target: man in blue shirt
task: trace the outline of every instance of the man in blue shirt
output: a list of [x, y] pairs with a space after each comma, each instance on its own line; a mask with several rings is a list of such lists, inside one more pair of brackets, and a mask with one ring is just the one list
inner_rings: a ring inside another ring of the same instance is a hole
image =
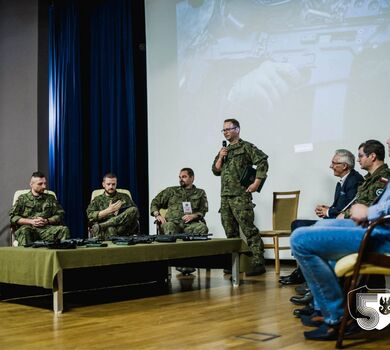
[[[388, 185], [375, 205], [368, 207], [360, 203], [352, 206], [349, 220], [330, 219], [317, 222], [314, 226], [297, 228], [291, 236], [291, 247], [294, 256], [297, 260], [309, 287], [313, 294], [315, 302], [319, 309], [317, 320], [324, 322], [318, 322], [319, 328], [313, 331], [304, 332], [305, 338], [315, 340], [324, 340], [335, 339], [337, 335], [337, 328], [343, 314], [343, 306], [344, 294], [333, 269], [329, 261], [336, 261], [347, 255], [358, 252], [366, 228], [359, 225], [367, 221], [372, 221], [384, 215], [390, 214], [390, 186]], [[373, 230], [373, 249], [381, 253], [390, 252], [390, 226], [379, 226]], [[390, 154], [390, 137], [387, 141], [389, 156]]]

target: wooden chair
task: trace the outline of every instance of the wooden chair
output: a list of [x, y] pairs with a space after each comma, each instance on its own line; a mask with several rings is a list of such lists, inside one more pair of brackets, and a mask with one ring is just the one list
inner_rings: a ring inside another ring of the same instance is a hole
[[[104, 193], [104, 189], [102, 187], [101, 189], [97, 189], [92, 191], [91, 196], [91, 201], [90, 199], [91, 203], [93, 199], [98, 196]], [[127, 195], [132, 199], [131, 192], [129, 191], [130, 190], [117, 188], [116, 191], [120, 193], [123, 193]], [[88, 237], [91, 238], [92, 238], [92, 236], [91, 227], [88, 227]], [[137, 230], [137, 234], [141, 233], [140, 232], [140, 224], [138, 220], [137, 224], [138, 228]]]
[[339, 277], [346, 277], [344, 287], [346, 294], [346, 298], [343, 318], [340, 326], [338, 338], [336, 344], [337, 349], [341, 350], [347, 323], [351, 318], [348, 306], [350, 301], [352, 302], [354, 295], [353, 291], [357, 288], [359, 282], [363, 276], [367, 277], [372, 274], [377, 274], [390, 275], [390, 254], [381, 254], [374, 252], [368, 250], [370, 237], [373, 230], [376, 226], [386, 223], [390, 223], [390, 215], [387, 215], [380, 218], [370, 224], [367, 229], [361, 243], [358, 253], [348, 255], [339, 260], [336, 264], [335, 269], [336, 275]]
[[[10, 231], [10, 235], [9, 242], [10, 246], [16, 246], [19, 244], [18, 243], [15, 236], [16, 227], [15, 226], [11, 224]], [[12, 206], [15, 205], [16, 202], [20, 195], [28, 193], [28, 192], [32, 190], [29, 189], [25, 189], [21, 190], [17, 190], [14, 194], [13, 199]], [[58, 199], [57, 198], [56, 194], [52, 191], [48, 190], [45, 190], [45, 193], [53, 195], [56, 199]]]
[[273, 192], [273, 209], [272, 220], [273, 228], [272, 230], [260, 231], [261, 237], [269, 237], [273, 239], [273, 243], [263, 245], [265, 249], [273, 249], [275, 257], [275, 273], [280, 274], [280, 266], [279, 251], [290, 249], [290, 246], [279, 246], [279, 237], [289, 237], [291, 234], [291, 224], [297, 217], [299, 199], [300, 191], [290, 191], [288, 192]]

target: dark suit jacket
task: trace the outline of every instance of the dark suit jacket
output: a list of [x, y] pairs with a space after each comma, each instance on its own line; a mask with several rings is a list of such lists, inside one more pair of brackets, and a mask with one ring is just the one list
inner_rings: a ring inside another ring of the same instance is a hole
[[339, 183], [336, 187], [334, 202], [329, 209], [328, 214], [330, 218], [336, 217], [341, 211], [356, 195], [358, 186], [364, 181], [364, 177], [356, 171], [353, 168], [350, 173], [347, 177], [341, 189]]

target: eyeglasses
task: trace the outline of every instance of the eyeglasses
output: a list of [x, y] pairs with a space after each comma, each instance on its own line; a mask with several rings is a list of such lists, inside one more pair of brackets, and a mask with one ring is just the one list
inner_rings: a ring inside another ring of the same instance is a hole
[[237, 129], [237, 127], [233, 127], [231, 128], [226, 128], [221, 130], [222, 133], [231, 131]]
[[346, 164], [343, 162], [336, 162], [332, 161], [331, 164], [333, 166], [342, 164]]
[[362, 157], [367, 157], [367, 155], [363, 153], [359, 153], [358, 156], [359, 159], [364, 158]]

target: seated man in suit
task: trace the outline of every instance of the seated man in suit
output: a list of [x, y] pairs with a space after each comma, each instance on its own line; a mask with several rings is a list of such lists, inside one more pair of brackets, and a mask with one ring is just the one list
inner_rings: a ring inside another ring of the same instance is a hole
[[[355, 163], [355, 157], [351, 152], [345, 149], [336, 150], [331, 162], [330, 167], [333, 171], [334, 176], [340, 178], [336, 186], [333, 203], [329, 206], [322, 204], [316, 206], [315, 213], [319, 218], [329, 219], [327, 218], [336, 218], [339, 213], [355, 198], [358, 187], [364, 180], [361, 174], [354, 169]], [[302, 283], [304, 280], [303, 276], [299, 268], [292, 272], [292, 274], [280, 277], [280, 283], [285, 284], [293, 284]], [[293, 231], [299, 227], [313, 225], [317, 220], [295, 220], [291, 226], [291, 231]]]
[[332, 169], [335, 176], [340, 178], [336, 186], [333, 204], [331, 206], [319, 205], [315, 208], [316, 215], [320, 218], [335, 218], [355, 197], [359, 186], [364, 180], [363, 176], [354, 169], [355, 163], [355, 158], [350, 151], [344, 149], [340, 149], [335, 151], [330, 167]]
[[117, 191], [117, 178], [115, 174], [109, 173], [103, 176], [102, 186], [104, 189], [104, 193], [94, 198], [89, 205], [87, 209], [87, 215], [89, 223], [93, 224], [91, 230], [93, 236], [102, 239], [108, 239], [113, 236], [119, 236], [137, 234], [138, 232], [138, 224], [139, 212], [137, 207], [130, 197], [126, 194]]
[[[354, 204], [349, 211], [350, 219], [339, 220], [335, 219], [324, 222], [319, 222], [310, 227], [301, 227], [294, 231], [291, 237], [291, 246], [293, 254], [297, 260], [306, 279], [307, 283], [313, 294], [315, 303], [319, 308], [310, 315], [301, 319], [304, 325], [319, 327], [315, 330], [304, 332], [305, 339], [315, 340], [327, 340], [336, 339], [340, 322], [344, 310], [343, 306], [344, 294], [330, 261], [336, 261], [345, 256], [357, 252], [359, 248], [366, 229], [360, 225], [372, 221], [384, 215], [390, 214], [390, 192], [389, 179], [382, 177], [383, 189], [372, 205], [368, 206], [362, 203]], [[390, 226], [377, 226], [372, 233], [373, 240], [371, 248], [380, 253], [388, 253], [390, 249]], [[369, 152], [370, 148], [359, 148], [359, 159], [368, 158], [364, 162], [377, 159], [377, 155]], [[390, 154], [390, 137], [387, 141], [389, 156]], [[361, 161], [361, 165], [365, 164]]]
[[38, 171], [33, 173], [30, 182], [31, 191], [25, 194], [20, 195], [10, 212], [10, 218], [11, 224], [17, 227], [15, 234], [18, 245], [25, 245], [30, 244], [37, 240], [52, 241], [59, 239], [66, 239], [70, 237], [70, 233], [68, 227], [62, 225], [64, 214], [64, 210], [53, 195], [45, 193], [46, 187], [46, 179], [44, 174]]

